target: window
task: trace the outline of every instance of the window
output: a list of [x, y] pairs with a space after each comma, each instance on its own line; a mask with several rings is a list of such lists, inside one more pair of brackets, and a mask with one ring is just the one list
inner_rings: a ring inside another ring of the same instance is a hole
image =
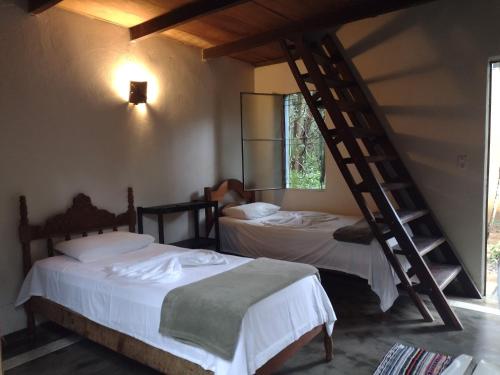
[[497, 303], [500, 301], [500, 291], [499, 287], [500, 281], [500, 62], [490, 62], [490, 68], [489, 117], [489, 165], [488, 188], [488, 202], [487, 206], [488, 230], [486, 253], [487, 258], [486, 281], [486, 294], [487, 300], [491, 300]]
[[298, 93], [284, 96], [285, 154], [286, 188], [297, 189], [325, 189], [325, 158], [324, 141], [316, 123], [302, 94]]
[[325, 158], [324, 141], [303, 96], [299, 93], [287, 95], [269, 94], [241, 93], [241, 113], [243, 181], [245, 190], [296, 189], [325, 189]]
[[282, 189], [284, 185], [284, 175], [283, 171], [284, 161], [283, 116], [283, 95], [264, 94], [242, 93], [241, 98], [241, 109], [243, 173], [243, 181], [245, 190], [261, 190]]

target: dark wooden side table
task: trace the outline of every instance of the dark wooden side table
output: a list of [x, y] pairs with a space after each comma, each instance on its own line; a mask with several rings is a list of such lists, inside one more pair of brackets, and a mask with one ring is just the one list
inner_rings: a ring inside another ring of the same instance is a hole
[[[137, 207], [138, 219], [138, 232], [142, 234], [143, 232], [143, 215], [146, 214], [156, 215], [158, 224], [159, 242], [163, 244], [165, 243], [164, 236], [164, 228], [163, 215], [167, 214], [192, 211], [194, 216], [194, 221], [195, 225], [194, 232], [194, 238], [188, 239], [170, 244], [176, 246], [190, 248], [206, 248], [215, 247], [215, 251], [220, 251], [220, 244], [218, 212], [218, 201], [194, 201], [192, 202], [188, 202], [156, 206], [146, 207]], [[209, 238], [209, 234], [208, 232], [204, 238], [200, 236], [199, 214], [199, 210], [208, 208], [213, 209], [214, 215], [214, 219], [215, 239]]]

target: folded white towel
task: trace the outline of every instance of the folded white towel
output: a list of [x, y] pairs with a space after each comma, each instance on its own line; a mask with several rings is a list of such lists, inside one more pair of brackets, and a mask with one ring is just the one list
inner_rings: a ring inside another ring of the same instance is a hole
[[180, 262], [182, 266], [187, 267], [191, 267], [207, 265], [219, 265], [228, 263], [227, 259], [223, 255], [213, 251], [207, 250], [193, 250], [178, 256]]
[[177, 280], [182, 275], [182, 267], [193, 267], [198, 266], [228, 264], [227, 259], [221, 254], [207, 250], [189, 250], [181, 253], [175, 253], [167, 252], [147, 259], [142, 261], [132, 261], [113, 264], [105, 269], [109, 277], [122, 277], [137, 280], [165, 283]]
[[143, 280], [161, 282], [171, 282], [176, 280], [181, 276], [182, 270], [182, 266], [178, 258], [169, 254], [164, 254], [150, 258], [147, 260], [135, 263], [118, 263], [106, 268], [109, 276], [121, 277], [138, 280]]

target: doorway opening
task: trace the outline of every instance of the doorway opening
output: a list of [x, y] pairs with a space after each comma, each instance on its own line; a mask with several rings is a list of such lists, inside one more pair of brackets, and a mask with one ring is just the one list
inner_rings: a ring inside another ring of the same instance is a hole
[[490, 130], [489, 135], [489, 169], [488, 176], [487, 235], [487, 259], [486, 282], [486, 299], [498, 304], [500, 300], [499, 278], [500, 270], [500, 61], [490, 62], [489, 73], [490, 81], [489, 126]]

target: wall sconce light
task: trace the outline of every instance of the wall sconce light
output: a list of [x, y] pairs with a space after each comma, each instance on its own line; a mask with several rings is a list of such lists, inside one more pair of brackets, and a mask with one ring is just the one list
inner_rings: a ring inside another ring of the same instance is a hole
[[130, 81], [129, 102], [135, 105], [148, 102], [147, 101], [147, 81]]

